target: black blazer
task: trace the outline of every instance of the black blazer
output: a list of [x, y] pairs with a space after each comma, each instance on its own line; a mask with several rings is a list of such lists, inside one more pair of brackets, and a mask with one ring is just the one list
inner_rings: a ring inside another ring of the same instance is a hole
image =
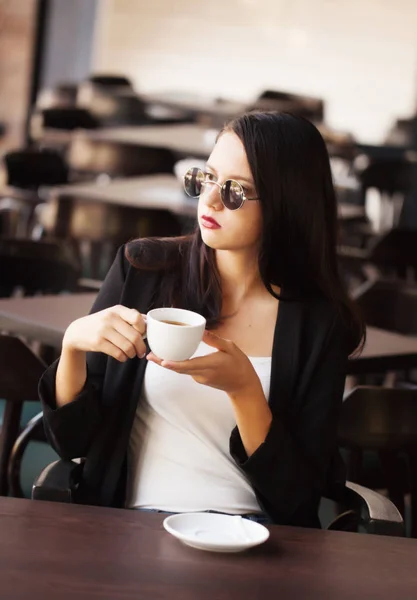
[[[311, 299], [302, 301], [281, 301], [274, 336], [269, 404], [273, 415], [273, 421], [264, 443], [248, 459], [236, 426], [230, 436], [230, 453], [251, 484], [262, 507], [275, 523], [309, 526], [319, 526], [317, 514], [319, 501], [329, 481], [344, 481], [343, 464], [339, 462], [336, 441], [338, 415], [341, 407], [348, 353], [347, 331], [337, 309], [329, 302], [322, 299]], [[126, 486], [126, 457], [131, 429], [140, 394], [147, 360], [135, 358], [123, 363], [100, 353], [87, 353], [87, 380], [84, 388], [73, 402], [56, 409], [55, 396], [55, 378], [58, 361], [49, 367], [42, 377], [39, 387], [47, 436], [52, 446], [63, 459], [86, 457], [78, 502], [108, 506], [123, 506]], [[139, 270], [131, 266], [124, 256], [123, 246], [119, 251], [93, 307], [92, 313], [120, 303], [146, 313], [153, 305], [153, 299], [165, 273]]]

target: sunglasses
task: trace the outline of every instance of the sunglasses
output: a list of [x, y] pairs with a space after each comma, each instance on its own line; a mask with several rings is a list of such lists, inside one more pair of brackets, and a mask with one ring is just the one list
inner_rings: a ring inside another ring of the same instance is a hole
[[220, 189], [221, 200], [226, 209], [233, 210], [240, 209], [246, 200], [258, 200], [258, 197], [248, 198], [241, 184], [233, 179], [226, 180], [222, 185], [212, 179], [213, 175], [205, 172], [199, 168], [195, 167], [189, 169], [185, 174], [183, 179], [184, 185], [184, 189], [188, 196], [195, 198], [199, 197], [210, 185], [217, 185]]

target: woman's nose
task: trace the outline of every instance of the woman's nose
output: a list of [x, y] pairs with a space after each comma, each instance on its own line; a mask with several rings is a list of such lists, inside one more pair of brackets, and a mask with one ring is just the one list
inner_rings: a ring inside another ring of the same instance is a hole
[[210, 207], [214, 210], [220, 210], [223, 208], [223, 204], [221, 200], [221, 188], [215, 183], [214, 182], [205, 185], [204, 190], [200, 197], [206, 206]]

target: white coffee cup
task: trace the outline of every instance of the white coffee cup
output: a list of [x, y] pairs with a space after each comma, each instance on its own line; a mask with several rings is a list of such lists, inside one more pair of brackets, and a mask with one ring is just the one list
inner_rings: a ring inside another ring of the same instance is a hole
[[[189, 359], [196, 351], [202, 339], [206, 324], [206, 319], [197, 313], [183, 309], [171, 308], [158, 308], [148, 312], [146, 316], [147, 327], [146, 336], [150, 347], [153, 353], [158, 357], [165, 360], [180, 361]], [[165, 321], [171, 321], [171, 324]]]

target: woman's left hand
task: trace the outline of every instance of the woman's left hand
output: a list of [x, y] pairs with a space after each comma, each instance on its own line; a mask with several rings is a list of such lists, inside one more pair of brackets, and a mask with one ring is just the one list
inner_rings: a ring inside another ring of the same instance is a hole
[[203, 340], [208, 345], [217, 349], [218, 351], [205, 356], [177, 362], [163, 360], [151, 353], [147, 355], [147, 359], [163, 367], [178, 373], [190, 375], [197, 382], [224, 391], [231, 396], [237, 396], [253, 392], [258, 393], [262, 389], [260, 381], [249, 359], [232, 341], [221, 338], [210, 331], [205, 330]]

